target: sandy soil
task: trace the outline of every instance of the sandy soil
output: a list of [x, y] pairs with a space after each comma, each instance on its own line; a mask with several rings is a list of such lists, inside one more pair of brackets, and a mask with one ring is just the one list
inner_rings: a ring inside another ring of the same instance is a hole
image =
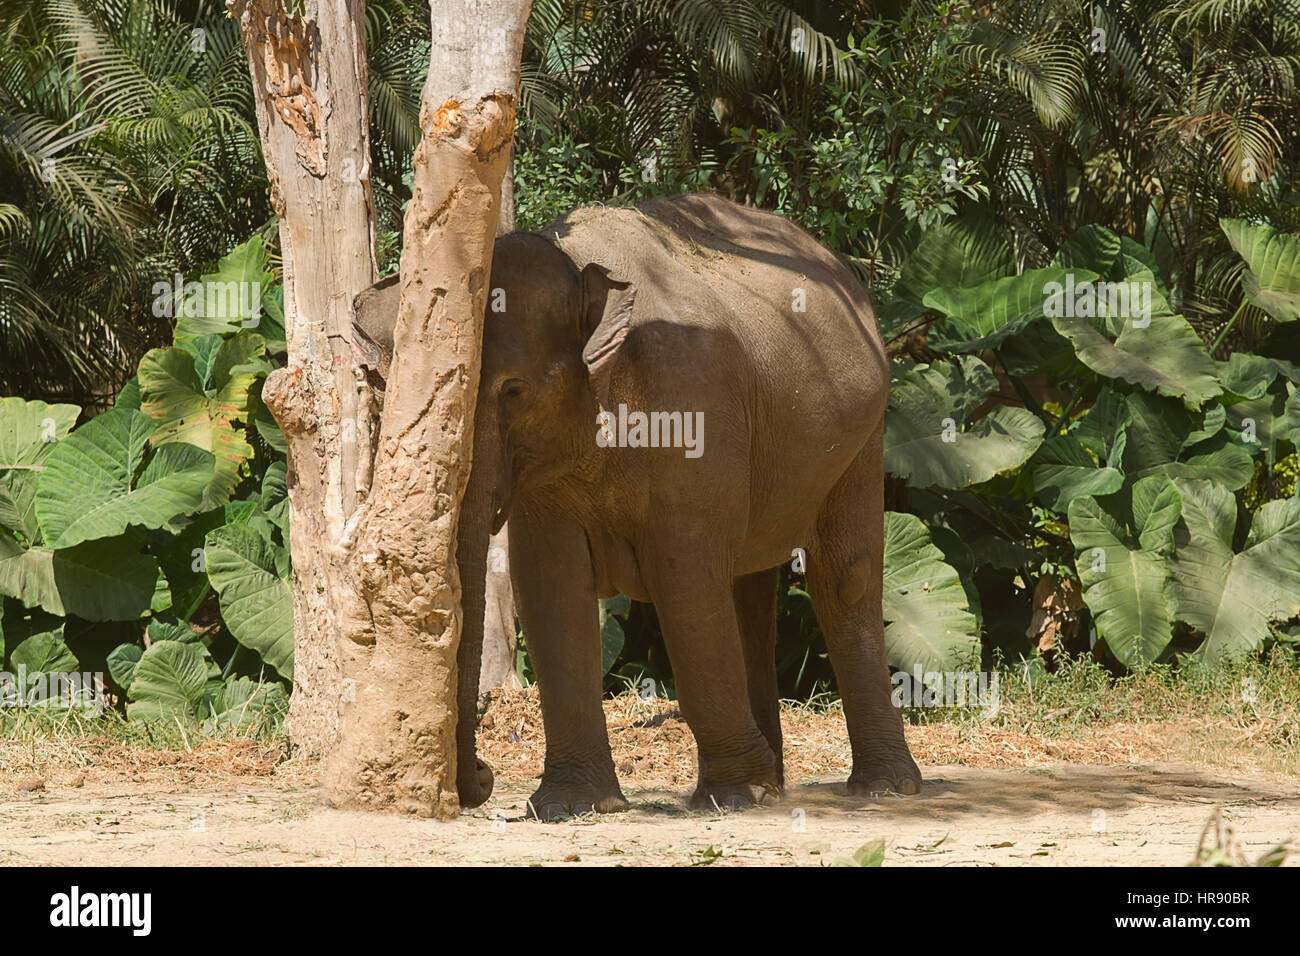
[[546, 825], [525, 820], [526, 801], [541, 763], [541, 739], [528, 701], [499, 709], [481, 735], [483, 753], [498, 771], [497, 791], [488, 805], [449, 822], [334, 810], [320, 805], [315, 766], [282, 761], [280, 749], [247, 742], [206, 742], [187, 752], [143, 751], [107, 740], [7, 743], [0, 750], [0, 864], [347, 865], [351, 864], [732, 865], [832, 865], [872, 840], [885, 840], [885, 865], [1183, 865], [1191, 861], [1214, 807], [1221, 807], [1243, 857], [1253, 860], [1277, 844], [1300, 841], [1300, 789], [1294, 776], [1243, 771], [1235, 763], [1215, 771], [1185, 758], [1183, 729], [1152, 724], [1053, 742], [1002, 732], [972, 737], [968, 729], [938, 726], [909, 728], [909, 738], [927, 779], [919, 797], [850, 798], [843, 793], [845, 750], [839, 715], [786, 714], [787, 766], [792, 784], [782, 805], [726, 814], [685, 811], [695, 757], [688, 732], [671, 711], [648, 714], [610, 703], [611, 741], [631, 810]]
[[687, 814], [679, 792], [627, 789], [633, 808], [624, 814], [545, 825], [523, 819], [527, 789], [507, 786], [487, 806], [449, 823], [321, 808], [314, 784], [268, 778], [214, 790], [174, 784], [107, 782], [16, 795], [0, 804], [0, 865], [158, 865], [538, 864], [545, 865], [831, 865], [873, 838], [886, 840], [885, 865], [1184, 865], [1193, 858], [1204, 825], [1217, 804], [1234, 827], [1243, 853], [1252, 860], [1274, 845], [1300, 836], [1300, 797], [1289, 780], [1221, 776], [1174, 765], [1143, 767], [1061, 766], [1031, 770], [994, 770], [954, 766], [926, 768], [926, 790], [920, 797], [867, 800], [844, 797], [837, 782], [807, 782], [792, 788], [784, 805], [728, 814]]

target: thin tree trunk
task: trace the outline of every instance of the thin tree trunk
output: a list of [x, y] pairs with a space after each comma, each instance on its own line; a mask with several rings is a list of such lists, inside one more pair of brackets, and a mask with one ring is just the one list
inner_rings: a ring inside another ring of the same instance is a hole
[[516, 671], [517, 643], [513, 594], [508, 562], [508, 524], [490, 539], [485, 582], [485, 612], [479, 688], [480, 695], [499, 687], [518, 688], [522, 686]]
[[353, 297], [375, 281], [375, 211], [371, 195], [364, 0], [306, 4], [302, 13], [289, 16], [279, 0], [227, 0], [232, 15], [238, 19], [251, 73], [260, 135], [280, 231], [288, 366], [269, 375], [262, 394], [287, 439], [295, 604], [295, 682], [287, 728], [294, 745], [308, 752], [326, 752], [338, 737], [341, 713], [351, 695], [335, 603], [342, 584], [336, 548], [356, 501], [358, 391], [353, 375], [350, 308]]
[[415, 154], [413, 196], [406, 213], [401, 270], [402, 294], [369, 495], [358, 511], [345, 561], [348, 585], [340, 596], [347, 609], [343, 630], [357, 645], [366, 661], [356, 680], [356, 702], [345, 712], [341, 740], [329, 757], [324, 782], [334, 805], [399, 809], [423, 815], [450, 816], [457, 811], [455, 745], [460, 584], [454, 558], [460, 502], [466, 485], [479, 372], [483, 317], [502, 185], [514, 129], [520, 59], [530, 0], [480, 0], [476, 3], [432, 3], [433, 53], [421, 111], [422, 140]]
[[[499, 687], [518, 688], [522, 686], [516, 671], [516, 635], [513, 593], [508, 564], [508, 524], [490, 540], [485, 586], [486, 600], [479, 690], [480, 695]], [[514, 231], [515, 225], [513, 190], [513, 148], [502, 185], [500, 209], [497, 226], [497, 235], [502, 236]]]

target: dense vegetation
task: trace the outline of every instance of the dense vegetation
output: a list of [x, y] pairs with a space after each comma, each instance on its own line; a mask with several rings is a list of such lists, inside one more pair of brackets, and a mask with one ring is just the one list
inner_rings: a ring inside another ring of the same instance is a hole
[[[1141, 0], [1038, 2], [797, 3], [784, 0], [536, 0], [528, 34], [514, 166], [518, 228], [535, 228], [581, 203], [632, 203], [685, 189], [711, 189], [788, 215], [845, 258], [871, 291], [895, 364], [888, 426], [887, 605], [891, 658], [900, 668], [947, 669], [1023, 659], [1040, 668], [1064, 652], [1091, 653], [1112, 669], [1220, 663], [1300, 641], [1300, 467], [1300, 213], [1295, 186], [1300, 165], [1300, 4], [1293, 0]], [[214, 0], [10, 0], [0, 21], [0, 395], [0, 450], [0, 588], [8, 668], [107, 670], [131, 710], [229, 724], [282, 712], [292, 668], [283, 443], [258, 398], [262, 377], [282, 356], [274, 227], [237, 29]], [[384, 270], [395, 270], [429, 36], [427, 9], [405, 0], [378, 0], [367, 9], [375, 186]], [[610, 685], [672, 680], [651, 609], [612, 600], [601, 615]], [[807, 698], [832, 681], [798, 569], [785, 571], [778, 658], [783, 693]], [[252, 281], [261, 292], [258, 321], [175, 294], [175, 277]]]

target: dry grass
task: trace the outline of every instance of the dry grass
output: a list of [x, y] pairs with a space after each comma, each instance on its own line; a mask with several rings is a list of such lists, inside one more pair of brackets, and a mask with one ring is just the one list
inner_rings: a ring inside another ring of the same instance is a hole
[[[1124, 766], [1182, 760], [1211, 770], [1300, 774], [1300, 672], [1291, 661], [1272, 661], [1198, 681], [1155, 670], [1118, 681], [1086, 662], [1063, 667], [1050, 677], [1003, 675], [997, 716], [984, 720], [973, 710], [909, 710], [907, 736], [918, 764], [998, 769], [1037, 767], [1060, 763]], [[34, 718], [0, 726], [0, 793], [23, 786], [75, 787], [88, 780], [163, 781], [208, 789], [255, 776], [308, 782], [317, 770], [312, 760], [289, 759], [285, 741], [197, 738], [175, 728], [145, 728], [109, 714], [95, 720]], [[686, 790], [694, 784], [697, 762], [693, 738], [674, 702], [658, 698], [644, 701], [630, 694], [604, 702], [615, 765], [626, 788]], [[519, 691], [497, 691], [480, 727], [480, 752], [502, 782], [526, 784], [539, 778], [545, 753], [540, 708], [535, 687]], [[787, 703], [782, 712], [787, 780], [845, 776], [849, 770], [848, 742], [840, 707]]]

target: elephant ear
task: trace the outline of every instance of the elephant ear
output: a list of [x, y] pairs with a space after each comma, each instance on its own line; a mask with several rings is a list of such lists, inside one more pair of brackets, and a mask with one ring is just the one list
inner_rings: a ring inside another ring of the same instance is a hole
[[[628, 333], [636, 291], [626, 282], [612, 278], [606, 268], [591, 262], [582, 271], [582, 318], [587, 339], [583, 355], [598, 402], [603, 407], [607, 400], [610, 377], [615, 358]], [[623, 290], [631, 290], [620, 296], [616, 294]]]
[[391, 275], [360, 293], [353, 299], [353, 347], [358, 364], [369, 372], [377, 375], [381, 386], [386, 380], [392, 358], [395, 326], [401, 295], [400, 275]]

